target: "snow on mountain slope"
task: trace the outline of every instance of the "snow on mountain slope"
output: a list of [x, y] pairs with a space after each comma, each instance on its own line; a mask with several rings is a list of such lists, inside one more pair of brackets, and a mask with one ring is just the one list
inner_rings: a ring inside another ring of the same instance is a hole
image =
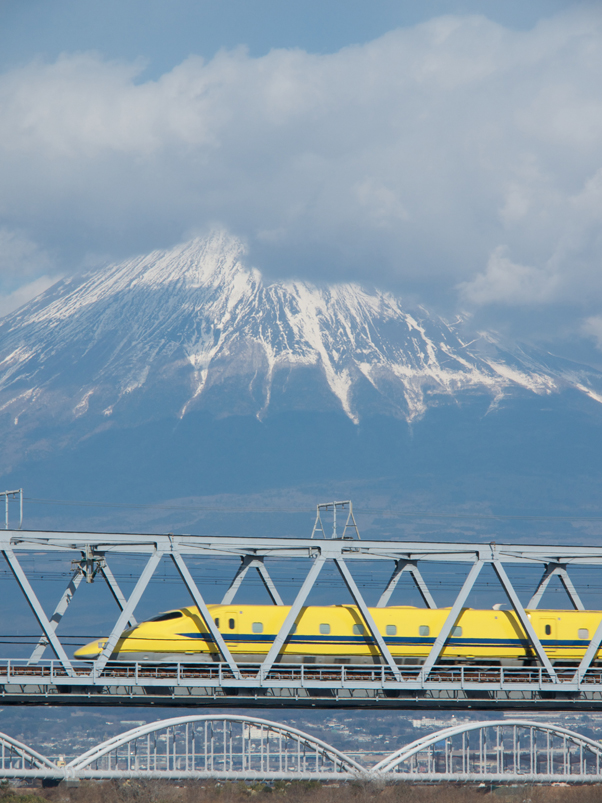
[[429, 406], [470, 394], [487, 394], [493, 403], [515, 393], [551, 394], [572, 387], [602, 402], [602, 379], [594, 370], [566, 362], [543, 361], [519, 349], [505, 352], [490, 334], [469, 339], [462, 336], [462, 323], [449, 324], [423, 310], [405, 311], [398, 297], [348, 284], [319, 287], [303, 282], [264, 283], [259, 272], [245, 266], [243, 245], [223, 232], [161, 252], [154, 252], [76, 279], [61, 282], [0, 322], [0, 410], [11, 427], [39, 426], [43, 421], [54, 426], [89, 419], [92, 427], [186, 414], [193, 410], [207, 410], [217, 415], [252, 414], [262, 418], [270, 412], [285, 409], [340, 410], [357, 423], [363, 415], [377, 412], [411, 420], [421, 417]]

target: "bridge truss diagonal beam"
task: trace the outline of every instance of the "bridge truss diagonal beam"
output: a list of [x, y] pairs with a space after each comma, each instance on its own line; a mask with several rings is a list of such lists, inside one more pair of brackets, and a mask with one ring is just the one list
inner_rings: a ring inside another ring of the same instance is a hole
[[376, 607], [386, 607], [392, 594], [396, 587], [403, 573], [407, 571], [413, 579], [416, 586], [421, 595], [426, 606], [430, 609], [436, 609], [437, 606], [431, 593], [415, 561], [405, 560], [397, 560], [395, 568], [388, 582], [386, 587], [377, 603]]
[[401, 681], [401, 674], [389, 649], [375, 622], [344, 560], [340, 558], [335, 558], [335, 564], [363, 618], [378, 649], [397, 680]]
[[538, 637], [524, 608], [521, 603], [515, 590], [500, 560], [496, 558], [492, 561], [494, 569], [504, 589], [525, 632], [541, 663], [545, 668], [554, 683], [559, 679]]
[[[80, 566], [77, 566], [51, 617], [50, 616], [49, 625], [55, 632], [60, 622], [73, 598], [75, 593], [82, 581], [84, 576]], [[49, 643], [46, 636], [42, 635], [32, 653], [28, 661], [29, 666], [37, 664], [42, 657]]]
[[100, 674], [105, 667], [127, 624], [163, 556], [163, 552], [155, 551], [148, 560], [127, 602], [116, 622], [102, 652], [93, 665], [92, 674]]
[[602, 643], [602, 620], [601, 620], [579, 665], [576, 671], [573, 679], [575, 683], [580, 683], [583, 679], [591, 665], [599, 650]]
[[550, 581], [554, 576], [558, 576], [562, 583], [568, 595], [575, 610], [585, 611], [583, 603], [571, 580], [565, 565], [554, 563], [549, 563], [546, 567], [543, 575], [534, 593], [526, 607], [529, 609], [535, 609], [537, 608]]
[[[112, 594], [117, 604], [121, 611], [125, 609], [127, 602], [125, 597], [106, 560], [105, 557], [100, 564], [100, 571]], [[137, 621], [132, 612], [130, 614], [128, 620], [128, 626], [133, 627], [137, 626]]]
[[324, 555], [320, 554], [315, 559], [272, 645], [261, 665], [258, 675], [258, 679], [265, 679], [269, 673], [291, 631], [296, 619], [300, 612], [324, 565], [326, 559]]
[[240, 672], [227, 646], [223, 637], [219, 631], [195, 582], [182, 556], [177, 552], [172, 552], [171, 557], [190, 595], [198, 609], [201, 616], [213, 640], [235, 678], [240, 678]]
[[56, 634], [55, 629], [48, 620], [43, 608], [34, 591], [13, 550], [4, 548], [2, 551], [9, 566], [43, 632], [45, 636], [68, 675], [72, 676], [75, 674], [71, 663], [61, 643]]
[[264, 585], [274, 604], [280, 606], [284, 604], [274, 583], [265, 566], [263, 558], [258, 558], [254, 556], [245, 556], [241, 558], [241, 563], [233, 579], [222, 600], [223, 605], [231, 604], [246, 575], [251, 568], [256, 569]]
[[447, 640], [453, 629], [461, 612], [465, 602], [484, 564], [485, 563], [479, 557], [473, 564], [455, 601], [428, 655], [421, 672], [421, 679], [426, 680], [435, 664], [439, 658]]

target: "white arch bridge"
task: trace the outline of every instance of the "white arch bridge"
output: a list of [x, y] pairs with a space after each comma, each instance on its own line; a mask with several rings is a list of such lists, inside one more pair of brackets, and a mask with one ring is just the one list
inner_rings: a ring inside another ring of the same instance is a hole
[[5, 734], [0, 734], [0, 778], [36, 778], [60, 780], [129, 778], [208, 779], [262, 781], [315, 779], [319, 780], [410, 781], [503, 782], [542, 783], [547, 782], [602, 783], [601, 744], [577, 733], [551, 724], [515, 719], [474, 722], [442, 729], [406, 745], [371, 767], [360, 761], [361, 753], [346, 754], [319, 739], [295, 728], [258, 718], [232, 715], [193, 715], [162, 720], [137, 727], [100, 744], [68, 762], [51, 760]]

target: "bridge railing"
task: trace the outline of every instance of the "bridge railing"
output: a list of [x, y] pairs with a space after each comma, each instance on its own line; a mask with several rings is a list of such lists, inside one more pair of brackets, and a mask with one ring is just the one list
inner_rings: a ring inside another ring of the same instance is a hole
[[155, 661], [117, 661], [107, 663], [99, 670], [93, 661], [71, 661], [71, 673], [57, 660], [41, 661], [33, 665], [26, 659], [0, 659], [0, 685], [34, 681], [47, 686], [68, 684], [74, 686], [150, 685], [154, 684], [191, 687], [271, 688], [275, 687], [306, 688], [385, 688], [407, 690], [439, 688], [459, 689], [538, 688], [570, 692], [593, 686], [602, 687], [602, 667], [590, 668], [580, 679], [575, 679], [575, 669], [570, 667], [556, 669], [554, 682], [543, 667], [511, 667], [484, 665], [435, 665], [425, 678], [422, 664], [399, 666], [396, 675], [385, 664], [275, 664], [266, 675], [260, 674], [261, 663], [240, 663], [235, 674], [226, 662], [201, 663], [179, 662], [159, 663]]

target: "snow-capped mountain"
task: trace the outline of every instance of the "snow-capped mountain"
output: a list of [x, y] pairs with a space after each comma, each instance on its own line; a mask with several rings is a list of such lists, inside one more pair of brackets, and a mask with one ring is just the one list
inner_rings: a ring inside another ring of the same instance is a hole
[[197, 409], [217, 415], [250, 414], [262, 419], [275, 410], [339, 410], [355, 422], [368, 414], [382, 413], [411, 421], [423, 416], [428, 407], [469, 394], [486, 394], [494, 404], [513, 393], [551, 395], [572, 387], [602, 402], [602, 378], [594, 371], [572, 363], [548, 360], [520, 349], [504, 350], [492, 335], [466, 336], [462, 322], [448, 323], [422, 309], [407, 311], [399, 298], [383, 292], [369, 292], [352, 283], [320, 287], [297, 281], [266, 283], [258, 271], [245, 266], [243, 245], [223, 232], [162, 252], [155, 252], [81, 277], [61, 282], [2, 321], [0, 328], [0, 409], [9, 428], [88, 421], [91, 428], [168, 416], [183, 417]]
[[[230, 236], [220, 233], [164, 252], [158, 252], [59, 283], [0, 322], [0, 474], [4, 488], [24, 487], [29, 497], [132, 502], [190, 498], [215, 494], [277, 493], [274, 488], [299, 489], [320, 501], [328, 497], [401, 500], [402, 504], [502, 506], [505, 511], [548, 505], [564, 514], [579, 504], [596, 511], [602, 475], [602, 375], [589, 367], [526, 348], [505, 346], [490, 333], [472, 334], [464, 321], [449, 323], [423, 309], [409, 310], [398, 297], [348, 284], [318, 287], [304, 282], [269, 282], [247, 265], [243, 246]], [[43, 525], [58, 526], [53, 507]], [[110, 526], [123, 527], [119, 516]]]

